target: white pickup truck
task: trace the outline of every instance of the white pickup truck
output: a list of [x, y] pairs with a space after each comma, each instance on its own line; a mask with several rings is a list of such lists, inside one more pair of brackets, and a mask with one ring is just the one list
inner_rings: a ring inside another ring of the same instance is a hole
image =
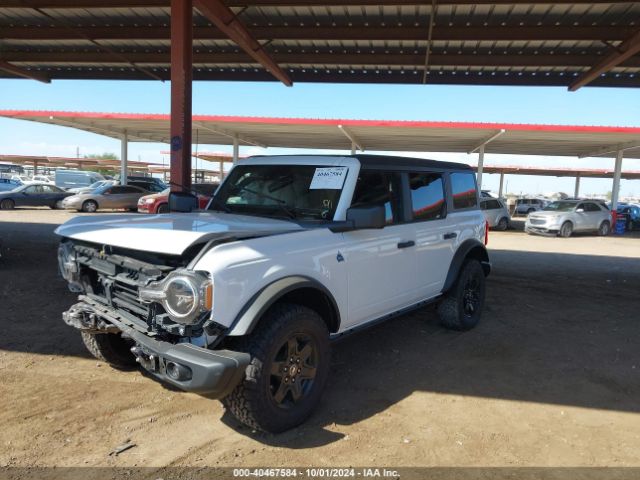
[[62, 238], [59, 250], [59, 267], [71, 290], [80, 294], [78, 302], [62, 315], [66, 323], [80, 330], [86, 346], [95, 357], [120, 367], [138, 364], [152, 375], [179, 388], [219, 399], [239, 420], [256, 429], [277, 433], [302, 423], [318, 405], [330, 368], [330, 339], [436, 301], [443, 326], [464, 331], [478, 324], [485, 299], [485, 278], [491, 269], [486, 249], [487, 224], [481, 212], [474, 172], [466, 165], [396, 156], [256, 156], [237, 163], [203, 212], [183, 207], [188, 194], [176, 194], [170, 200], [179, 211], [160, 215], [84, 216], [74, 218], [55, 230]]

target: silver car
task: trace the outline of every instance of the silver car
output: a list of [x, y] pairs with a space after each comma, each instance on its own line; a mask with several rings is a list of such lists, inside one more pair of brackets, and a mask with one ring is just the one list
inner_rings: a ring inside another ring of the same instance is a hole
[[502, 199], [490, 198], [481, 198], [480, 205], [483, 214], [491, 229], [504, 231], [508, 228], [511, 218], [508, 209]]
[[609, 234], [611, 229], [611, 213], [604, 204], [595, 201], [577, 200], [563, 200], [550, 203], [541, 211], [530, 213], [527, 218], [525, 225], [525, 231], [530, 234], [557, 235], [567, 238], [575, 231], [592, 231], [604, 236]]
[[102, 209], [128, 209], [132, 211], [137, 211], [137, 205], [139, 198], [150, 193], [147, 191], [135, 186], [125, 185], [106, 185], [88, 193], [78, 194], [65, 198], [62, 203], [63, 208], [76, 210], [90, 213]]

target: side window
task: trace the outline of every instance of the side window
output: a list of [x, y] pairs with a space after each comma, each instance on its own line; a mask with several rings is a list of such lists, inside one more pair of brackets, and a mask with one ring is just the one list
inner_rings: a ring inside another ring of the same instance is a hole
[[500, 209], [501, 207], [501, 205], [498, 200], [491, 200], [487, 202], [487, 209], [490, 210]]
[[576, 206], [576, 211], [580, 209], [584, 210], [585, 211], [586, 211], [585, 204], [581, 203]]
[[429, 173], [409, 173], [409, 183], [411, 196], [413, 220], [430, 220], [443, 218], [446, 213], [445, 205], [444, 184], [443, 179], [441, 174]]
[[104, 193], [107, 194], [118, 194], [125, 193], [122, 191], [123, 187], [117, 186], [113, 186], [105, 191]]
[[482, 201], [481, 200], [480, 206], [481, 210], [487, 210], [488, 208], [488, 203], [490, 202]]
[[587, 203], [586, 206], [586, 211], [591, 212], [599, 212], [601, 211], [600, 207], [596, 204], [592, 203]]
[[125, 193], [129, 194], [136, 193], [141, 193], [141, 191], [140, 189], [135, 187], [136, 186], [124, 186], [120, 187], [117, 187], [121, 190], [117, 193]]
[[450, 174], [453, 203], [455, 209], [461, 209], [475, 207], [477, 204], [477, 191], [474, 173], [464, 173], [456, 172]]
[[28, 187], [23, 191], [28, 194], [33, 194], [40, 193], [38, 190], [38, 186], [33, 185]]
[[385, 217], [387, 225], [400, 222], [399, 213], [399, 179], [397, 174], [389, 172], [371, 171], [360, 171], [356, 185], [351, 206], [369, 206], [384, 205], [386, 214]]

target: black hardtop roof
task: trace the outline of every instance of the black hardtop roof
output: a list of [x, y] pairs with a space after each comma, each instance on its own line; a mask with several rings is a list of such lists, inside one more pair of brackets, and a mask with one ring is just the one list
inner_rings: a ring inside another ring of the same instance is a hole
[[281, 157], [285, 157], [289, 158], [302, 156], [309, 157], [318, 157], [355, 158], [365, 167], [374, 167], [383, 168], [387, 167], [416, 168], [432, 168], [454, 170], [467, 170], [472, 171], [471, 167], [467, 164], [411, 157], [384, 155], [357, 154], [353, 155], [324, 154], [300, 154], [296, 155], [256, 155], [248, 158]]

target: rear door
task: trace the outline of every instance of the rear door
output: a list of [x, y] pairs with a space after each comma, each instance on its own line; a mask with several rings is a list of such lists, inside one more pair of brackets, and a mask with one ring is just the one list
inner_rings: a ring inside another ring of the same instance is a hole
[[418, 295], [414, 277], [415, 249], [416, 242], [414, 226], [405, 222], [404, 207], [402, 197], [402, 175], [396, 172], [373, 170], [362, 170], [359, 175], [351, 206], [365, 206], [384, 205], [386, 212], [386, 220], [387, 226], [382, 229], [367, 229], [345, 232], [343, 236], [347, 245], [343, 253], [348, 269], [348, 328], [383, 316], [410, 304]]
[[[411, 219], [415, 232], [416, 239], [415, 254], [415, 282], [419, 289], [420, 295], [420, 300], [438, 295], [441, 291], [453, 257], [453, 247], [456, 233], [451, 220], [447, 214], [446, 190], [444, 173], [435, 172], [409, 172], [408, 177], [408, 182], [411, 206]], [[474, 182], [474, 195], [476, 195]]]

